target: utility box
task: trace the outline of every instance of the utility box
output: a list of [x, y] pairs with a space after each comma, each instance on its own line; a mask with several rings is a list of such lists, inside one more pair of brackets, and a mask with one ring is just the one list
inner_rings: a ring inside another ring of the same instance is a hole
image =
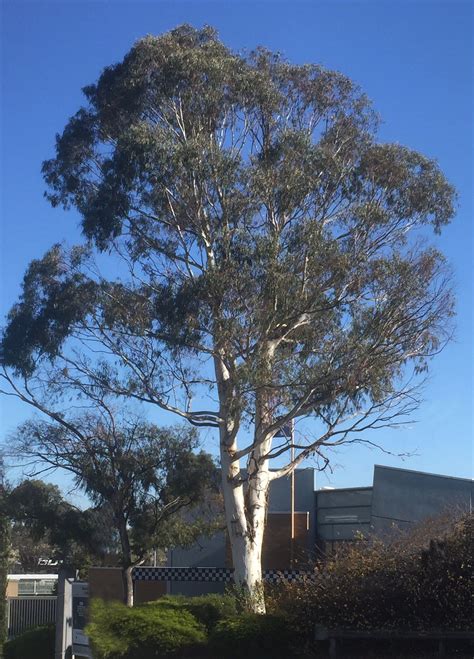
[[72, 582], [72, 652], [75, 657], [93, 657], [89, 647], [89, 640], [84, 631], [87, 621], [87, 615], [89, 600], [89, 594], [88, 583], [84, 582]]

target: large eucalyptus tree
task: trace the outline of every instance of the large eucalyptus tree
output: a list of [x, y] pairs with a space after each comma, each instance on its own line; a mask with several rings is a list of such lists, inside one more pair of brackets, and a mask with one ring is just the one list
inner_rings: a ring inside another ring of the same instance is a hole
[[[166, 34], [139, 40], [121, 62], [105, 69], [96, 83], [84, 89], [85, 103], [57, 138], [55, 157], [42, 165], [51, 203], [79, 211], [86, 244], [69, 252], [57, 245], [27, 270], [21, 299], [11, 311], [3, 338], [4, 376], [23, 398], [44, 406], [50, 381], [62, 396], [70, 387], [100, 385], [113, 394], [154, 404], [197, 426], [218, 429], [224, 500], [237, 582], [249, 589], [255, 610], [265, 610], [257, 586], [261, 578], [261, 550], [269, 481], [289, 474], [309, 455], [325, 457], [325, 447], [367, 439], [367, 430], [398, 422], [416, 406], [415, 379], [448, 336], [452, 302], [443, 255], [423, 243], [428, 224], [437, 232], [453, 217], [454, 192], [435, 162], [403, 146], [377, 142], [377, 119], [366, 96], [347, 77], [316, 65], [293, 65], [263, 48], [244, 56], [223, 46], [212, 29], [182, 26]], [[270, 471], [271, 459], [290, 449], [289, 441], [274, 438], [283, 426], [300, 417], [314, 417], [313, 433], [294, 442], [294, 457]], [[113, 273], [101, 276], [97, 263]]]

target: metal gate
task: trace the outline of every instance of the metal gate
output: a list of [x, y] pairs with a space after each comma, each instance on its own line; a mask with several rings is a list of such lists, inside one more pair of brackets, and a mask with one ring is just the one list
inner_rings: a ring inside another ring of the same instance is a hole
[[7, 597], [8, 637], [10, 639], [17, 636], [27, 629], [56, 622], [56, 608], [57, 596], [39, 597], [40, 596], [26, 597]]

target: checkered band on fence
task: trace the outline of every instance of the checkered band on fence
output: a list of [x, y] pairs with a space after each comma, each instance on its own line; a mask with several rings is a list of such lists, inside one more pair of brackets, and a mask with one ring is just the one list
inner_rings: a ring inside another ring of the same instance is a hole
[[287, 569], [285, 570], [268, 570], [264, 571], [264, 577], [265, 581], [272, 583], [277, 583], [283, 581], [298, 581], [308, 577], [313, 573], [303, 570], [293, 570]]
[[212, 582], [231, 582], [233, 570], [225, 568], [207, 567], [136, 567], [133, 571], [133, 580], [138, 581], [189, 581]]
[[[218, 567], [136, 567], [133, 571], [133, 581], [187, 581], [210, 582], [228, 582], [232, 581], [233, 575], [233, 569]], [[264, 573], [264, 579], [272, 583], [276, 583], [283, 580], [288, 581], [293, 581], [301, 579], [308, 575], [308, 572], [301, 570], [266, 570]]]

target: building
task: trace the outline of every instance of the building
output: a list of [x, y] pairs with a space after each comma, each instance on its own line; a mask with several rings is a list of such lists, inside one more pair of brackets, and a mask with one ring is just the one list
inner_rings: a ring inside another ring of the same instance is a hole
[[[430, 517], [449, 511], [467, 512], [471, 510], [474, 490], [472, 480], [432, 474], [411, 470], [375, 465], [372, 486], [333, 489], [329, 488], [315, 489], [315, 469], [297, 469], [295, 476], [295, 540], [292, 548], [290, 540], [291, 516], [291, 494], [289, 477], [272, 481], [262, 560], [264, 570], [302, 568], [317, 555], [331, 553], [340, 542], [355, 541], [358, 537], [383, 536], [395, 527], [402, 529]], [[204, 538], [190, 549], [176, 548], [169, 553], [168, 567], [230, 567], [230, 553], [225, 530], [209, 539]], [[221, 583], [180, 582], [169, 583], [168, 592], [190, 595], [208, 592], [220, 592], [225, 586]]]
[[49, 596], [56, 594], [58, 574], [7, 574], [6, 597], [29, 597], [36, 596], [40, 597]]
[[[291, 478], [284, 478], [272, 481], [270, 488], [268, 513], [267, 517], [262, 557], [263, 569], [280, 569], [289, 567], [290, 563], [301, 566], [306, 563], [315, 543], [314, 469], [297, 469], [295, 475], [295, 536], [293, 544], [291, 540]], [[168, 567], [231, 567], [231, 553], [226, 531], [224, 530], [210, 538], [203, 538], [194, 546], [188, 549], [176, 548], [168, 553]], [[184, 582], [169, 583], [169, 592], [173, 594], [195, 595], [207, 592], [222, 592], [224, 584], [218, 582], [214, 583]]]
[[322, 489], [315, 492], [315, 503], [317, 523], [316, 534], [316, 545], [326, 553], [332, 551], [338, 542], [353, 541], [358, 535], [384, 537], [394, 528], [405, 529], [423, 520], [446, 512], [459, 513], [471, 511], [474, 491], [472, 480], [439, 475], [404, 469], [374, 465], [373, 486], [338, 489]]
[[[474, 484], [472, 480], [432, 474], [411, 470], [375, 465], [372, 485], [352, 488], [329, 488], [315, 489], [315, 469], [296, 469], [294, 483], [294, 540], [291, 542], [291, 478], [282, 478], [271, 482], [269, 504], [262, 556], [262, 566], [264, 570], [304, 569], [318, 556], [331, 554], [338, 544], [354, 541], [361, 537], [385, 536], [396, 528], [405, 529], [423, 520], [446, 512], [465, 513], [472, 510]], [[164, 593], [192, 595], [224, 591], [226, 579], [220, 578], [232, 565], [230, 548], [226, 531], [222, 531], [209, 538], [202, 537], [191, 549], [175, 548], [169, 552], [166, 568], [139, 567], [135, 583], [137, 602], [155, 599]], [[95, 567], [89, 574], [92, 594], [106, 598], [121, 598], [121, 571]], [[204, 572], [208, 575], [205, 579], [198, 576]]]

